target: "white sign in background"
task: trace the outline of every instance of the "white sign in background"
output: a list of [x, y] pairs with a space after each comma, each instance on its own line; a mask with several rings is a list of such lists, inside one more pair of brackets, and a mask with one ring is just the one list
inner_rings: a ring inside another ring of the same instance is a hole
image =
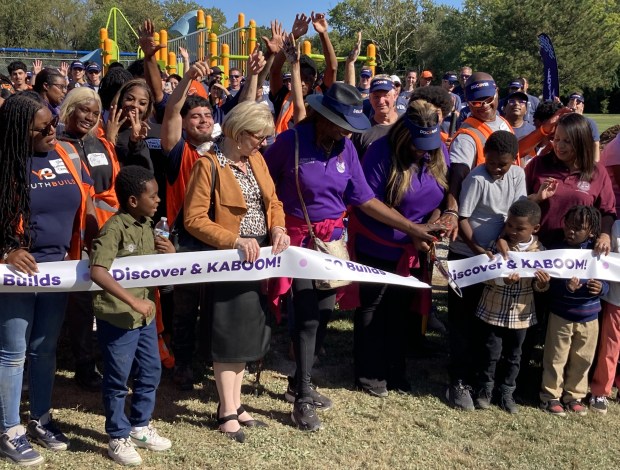
[[[344, 261], [316, 251], [292, 246], [278, 255], [272, 255], [270, 247], [261, 248], [260, 257], [253, 263], [242, 261], [238, 250], [219, 250], [198, 252], [125, 257], [116, 259], [110, 270], [111, 274], [124, 288], [210, 282], [259, 280], [276, 277], [286, 277], [308, 279], [346, 280], [401, 285], [416, 288], [431, 288], [428, 284], [421, 282], [414, 277], [404, 277], [350, 261]], [[31, 277], [17, 271], [9, 265], [0, 264], [0, 292], [77, 291], [97, 290], [101, 289], [90, 280], [88, 260], [42, 263], [38, 264], [39, 272]]]

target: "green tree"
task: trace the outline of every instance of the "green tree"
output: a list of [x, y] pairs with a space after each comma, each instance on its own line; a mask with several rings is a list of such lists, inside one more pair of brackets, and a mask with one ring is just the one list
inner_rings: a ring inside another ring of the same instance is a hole
[[463, 12], [463, 40], [461, 61], [468, 63], [475, 69], [489, 71], [500, 84], [504, 85], [513, 77], [524, 75], [529, 78], [534, 93], [540, 93], [542, 88], [542, 64], [539, 56], [537, 34], [544, 32], [551, 37], [558, 60], [561, 93], [569, 93], [572, 88], [594, 89], [598, 87], [610, 90], [616, 79], [616, 71], [620, 63], [620, 30], [617, 26], [619, 18], [618, 0], [557, 0], [553, 3], [542, 0], [523, 0], [516, 2], [505, 0], [466, 0]]
[[420, 9], [421, 3], [417, 0], [345, 0], [329, 11], [329, 22], [333, 29], [343, 37], [354, 38], [357, 31], [361, 31], [364, 43], [373, 42], [377, 47], [377, 63], [384, 70], [391, 71], [404, 68], [413, 54], [421, 49], [422, 38], [417, 34], [422, 21], [422, 15]]

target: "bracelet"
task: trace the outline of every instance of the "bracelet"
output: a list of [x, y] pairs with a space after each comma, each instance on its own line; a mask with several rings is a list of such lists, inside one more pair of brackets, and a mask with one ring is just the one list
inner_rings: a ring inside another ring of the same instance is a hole
[[447, 214], [452, 215], [458, 218], [458, 212], [454, 210], [445, 210], [444, 209], [443, 214]]
[[285, 233], [283, 234], [287, 234], [287, 229], [285, 227], [279, 226], [274, 226], [273, 225], [272, 230], [278, 228], [276, 229], [280, 229]]

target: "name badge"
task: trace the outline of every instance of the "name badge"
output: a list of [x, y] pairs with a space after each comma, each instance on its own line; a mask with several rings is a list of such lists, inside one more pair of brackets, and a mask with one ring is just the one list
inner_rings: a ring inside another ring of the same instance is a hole
[[100, 166], [107, 166], [108, 162], [107, 158], [104, 153], [88, 153], [87, 158], [91, 167]]
[[53, 159], [55, 160], [50, 160], [50, 163], [54, 169], [54, 170], [57, 175], [70, 173], [68, 169], [66, 167], [63, 160], [61, 159]]

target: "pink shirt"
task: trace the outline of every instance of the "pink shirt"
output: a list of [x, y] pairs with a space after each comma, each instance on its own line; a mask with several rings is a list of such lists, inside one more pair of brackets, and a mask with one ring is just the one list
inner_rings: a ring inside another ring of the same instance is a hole
[[[615, 195], [616, 201], [618, 201], [620, 197], [620, 182], [615, 180], [612, 167], [620, 164], [620, 139], [616, 137], [604, 147], [601, 153], [600, 163], [607, 169], [612, 185], [613, 191]], [[617, 217], [620, 218], [620, 206], [616, 204]]]
[[571, 207], [578, 205], [593, 206], [600, 210], [602, 216], [609, 215], [615, 217], [616, 213], [615, 204], [615, 197], [609, 175], [602, 164], [598, 163], [590, 182], [580, 180], [580, 172], [571, 172], [552, 152], [546, 155], [534, 158], [525, 168], [527, 193], [532, 194], [537, 192], [543, 182], [549, 177], [555, 178], [558, 182], [558, 188], [553, 196], [540, 203], [542, 215], [539, 237], [544, 246], [551, 248], [563, 241], [563, 217]]

